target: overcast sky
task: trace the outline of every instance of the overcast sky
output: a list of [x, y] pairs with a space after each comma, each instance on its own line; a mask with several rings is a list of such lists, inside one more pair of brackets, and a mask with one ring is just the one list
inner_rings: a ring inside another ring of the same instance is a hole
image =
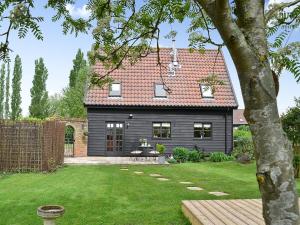
[[[44, 36], [44, 41], [38, 41], [30, 34], [24, 39], [18, 39], [16, 33], [12, 33], [10, 39], [10, 48], [14, 51], [11, 58], [14, 59], [15, 55], [19, 54], [22, 60], [23, 66], [22, 93], [22, 103], [23, 115], [27, 115], [30, 102], [30, 90], [34, 73], [34, 60], [40, 57], [43, 57], [49, 72], [47, 87], [50, 95], [61, 92], [62, 89], [67, 86], [68, 82], [69, 73], [72, 67], [72, 61], [79, 47], [86, 53], [90, 48], [93, 41], [91, 35], [80, 34], [76, 39], [73, 35], [63, 35], [60, 23], [52, 23], [51, 18], [54, 14], [52, 10], [42, 8], [46, 1], [36, 1], [37, 5], [33, 15], [43, 15], [45, 20], [41, 25]], [[300, 97], [300, 84], [297, 84], [291, 73], [284, 72], [280, 78], [280, 90], [278, 98], [278, 105], [280, 113], [285, 112], [287, 108], [294, 105], [294, 97]], [[166, 24], [162, 25], [161, 30], [167, 33], [173, 28], [178, 31], [176, 42], [177, 47], [185, 48], [188, 47], [188, 37], [186, 32], [187, 26], [187, 22], [180, 24], [176, 24], [172, 26]], [[225, 58], [237, 97], [240, 108], [244, 107], [237, 75], [236, 70], [229, 54], [226, 48], [223, 49]], [[82, 0], [77, 2], [75, 6], [68, 6], [69, 10], [74, 17], [87, 17], [89, 14], [85, 5], [87, 1]], [[290, 37], [290, 41], [300, 40], [300, 30], [296, 30]], [[165, 47], [171, 47], [171, 40], [161, 40], [161, 45]], [[274, 2], [279, 0], [271, 0]]]

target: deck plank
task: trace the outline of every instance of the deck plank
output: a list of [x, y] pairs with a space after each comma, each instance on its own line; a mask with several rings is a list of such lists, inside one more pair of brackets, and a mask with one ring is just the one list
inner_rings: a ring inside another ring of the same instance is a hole
[[[262, 203], [261, 199], [238, 199], [234, 200], [188, 200], [182, 201], [182, 210], [184, 214], [190, 221], [192, 225], [264, 225], [265, 223], [262, 214]], [[300, 198], [299, 203], [300, 205]]]

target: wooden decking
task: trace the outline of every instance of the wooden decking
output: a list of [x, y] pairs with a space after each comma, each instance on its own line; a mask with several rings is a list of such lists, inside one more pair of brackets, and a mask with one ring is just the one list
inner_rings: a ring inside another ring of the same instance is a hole
[[262, 214], [262, 204], [261, 199], [246, 199], [242, 200], [238, 199], [239, 200], [198, 200], [182, 201], [182, 209], [184, 214], [190, 221], [192, 225], [265, 225]]

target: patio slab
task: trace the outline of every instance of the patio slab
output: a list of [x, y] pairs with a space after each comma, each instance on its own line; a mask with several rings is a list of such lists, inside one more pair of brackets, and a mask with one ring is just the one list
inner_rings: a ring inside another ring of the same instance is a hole
[[162, 177], [162, 175], [160, 174], [150, 174], [151, 177]]
[[190, 186], [192, 187], [185, 187], [189, 190], [196, 191], [202, 191], [203, 189], [199, 187], [194, 187]]
[[144, 173], [145, 172], [139, 171], [134, 171], [134, 173], [139, 175]]
[[[106, 157], [101, 156], [97, 157], [65, 157], [64, 160], [64, 164], [75, 165], [105, 165], [118, 164], [122, 165], [137, 164], [145, 164], [143, 165], [152, 164], [158, 164], [158, 162], [157, 157]], [[168, 164], [167, 162], [164, 164]]]
[[162, 181], [168, 181], [170, 179], [166, 178], [160, 177], [158, 178], [157, 179], [157, 180]]
[[186, 181], [182, 181], [178, 183], [185, 184], [193, 184], [193, 182]]

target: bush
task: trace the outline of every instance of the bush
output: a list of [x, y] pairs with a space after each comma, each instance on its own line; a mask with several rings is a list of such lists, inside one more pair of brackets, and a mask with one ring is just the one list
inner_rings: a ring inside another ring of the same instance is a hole
[[235, 130], [233, 135], [234, 139], [234, 148], [232, 152], [232, 155], [237, 159], [241, 158], [245, 158], [247, 157], [251, 159], [254, 159], [254, 149], [251, 132], [250, 133], [249, 127], [245, 126], [242, 126]]
[[300, 156], [299, 154], [295, 154], [293, 160], [294, 172], [294, 176], [295, 178], [299, 178], [300, 164]]
[[193, 151], [189, 151], [188, 154], [188, 161], [194, 162], [198, 162], [201, 161], [203, 154], [202, 155], [199, 151], [195, 150], [191, 150]]
[[173, 156], [176, 161], [182, 163], [182, 162], [186, 162], [188, 158], [189, 150], [187, 148], [181, 147], [175, 147], [173, 150]]
[[161, 144], [156, 144], [156, 150], [160, 153], [158, 154], [163, 155], [165, 153], [165, 149], [166, 149], [165, 145]]
[[173, 158], [170, 158], [166, 161], [171, 164], [176, 164], [177, 162], [178, 161]]
[[226, 155], [225, 153], [221, 152], [215, 152], [211, 153], [210, 157], [210, 161], [215, 162], [220, 162], [233, 160], [235, 158], [232, 156]]

